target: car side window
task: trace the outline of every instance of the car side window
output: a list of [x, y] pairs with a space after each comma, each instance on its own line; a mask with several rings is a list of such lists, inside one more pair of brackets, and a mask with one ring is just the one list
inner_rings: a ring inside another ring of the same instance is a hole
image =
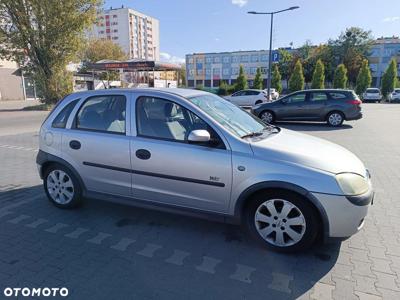
[[104, 95], [102, 96], [97, 96], [91, 97], [85, 101], [79, 110], [75, 122], [75, 128], [84, 130], [88, 130], [120, 134], [126, 134], [126, 100], [125, 96], [119, 95]]
[[330, 92], [329, 94], [330, 98], [335, 100], [344, 99], [346, 98], [346, 95], [342, 93], [334, 92]]
[[52, 127], [55, 128], [65, 128], [69, 117], [72, 111], [76, 105], [79, 101], [79, 99], [78, 99], [71, 102], [65, 106], [52, 122]]
[[191, 131], [201, 129], [206, 130], [210, 133], [211, 139], [218, 142], [207, 145], [219, 148], [225, 148], [222, 141], [210, 126], [195, 114], [183, 107], [171, 101], [158, 98], [148, 97], [139, 97], [136, 102], [136, 112], [137, 134], [140, 136], [148, 137], [158, 139], [188, 143], [188, 137]]
[[287, 103], [299, 103], [304, 102], [306, 98], [306, 94], [305, 93], [302, 93], [298, 94], [291, 96], [287, 98]]
[[328, 98], [326, 93], [320, 92], [313, 92], [311, 93], [310, 94], [310, 101], [314, 102], [319, 101], [326, 101]]

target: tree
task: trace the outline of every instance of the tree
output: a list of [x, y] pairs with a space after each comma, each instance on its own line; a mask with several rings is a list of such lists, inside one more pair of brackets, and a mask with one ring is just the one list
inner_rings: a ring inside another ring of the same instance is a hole
[[304, 78], [302, 65], [300, 59], [298, 59], [295, 65], [293, 73], [289, 81], [289, 89], [292, 93], [293, 92], [304, 89]]
[[261, 68], [257, 68], [256, 75], [254, 80], [253, 87], [255, 89], [259, 89], [259, 90], [263, 89], [263, 80], [261, 70]]
[[360, 28], [356, 27], [350, 27], [340, 34], [340, 36], [335, 40], [330, 40], [328, 43], [333, 49], [335, 60], [337, 64], [343, 63], [348, 71], [348, 77], [351, 84], [355, 85], [357, 77], [363, 61], [369, 54], [373, 41], [371, 31], [366, 31]]
[[368, 60], [364, 59], [359, 73], [357, 77], [356, 86], [356, 92], [359, 96], [360, 95], [365, 92], [365, 90], [369, 87], [370, 87], [372, 80], [371, 72], [369, 66]]
[[40, 1], [34, 0], [0, 0], [0, 45], [0, 56], [18, 62], [23, 69], [27, 73], [34, 79], [39, 94], [45, 103], [53, 103], [71, 91], [72, 84], [65, 84], [65, 69], [67, 64], [75, 59], [82, 46], [84, 30], [89, 28], [94, 23], [100, 0], [44, 0]]
[[185, 64], [182, 64], [180, 69], [179, 72], [179, 79], [178, 79], [180, 82], [180, 86], [182, 87], [186, 87], [186, 68]]
[[235, 86], [235, 90], [238, 91], [243, 90], [248, 88], [248, 84], [246, 75], [244, 71], [244, 69], [242, 65], [240, 65], [239, 74], [237, 78]]
[[397, 64], [395, 59], [393, 58], [389, 64], [385, 72], [382, 77], [381, 89], [382, 91], [383, 96], [385, 97], [394, 90], [395, 87], [397, 83]]
[[344, 64], [339, 64], [335, 71], [333, 84], [334, 88], [341, 89], [343, 89], [347, 87], [348, 78], [347, 75], [347, 70]]
[[288, 85], [288, 80], [289, 80], [293, 65], [293, 55], [289, 52], [287, 50], [281, 49], [279, 51], [279, 60], [278, 64], [279, 70], [282, 76], [282, 79], [286, 81], [286, 85]]
[[322, 89], [324, 88], [325, 78], [325, 70], [324, 65], [320, 59], [319, 59], [316, 64], [313, 74], [311, 88], [316, 89]]
[[271, 80], [272, 88], [274, 88], [276, 89], [278, 93], [281, 93], [283, 88], [282, 87], [282, 78], [277, 64], [274, 64], [274, 69], [273, 71]]

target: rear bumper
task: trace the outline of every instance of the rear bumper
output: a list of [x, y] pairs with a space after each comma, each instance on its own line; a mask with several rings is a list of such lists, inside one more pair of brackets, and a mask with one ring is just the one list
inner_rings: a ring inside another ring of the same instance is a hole
[[357, 113], [356, 115], [352, 115], [347, 117], [346, 118], [347, 121], [356, 120], [358, 120], [362, 118], [363, 116], [362, 112]]
[[326, 239], [343, 239], [351, 236], [361, 230], [364, 224], [364, 220], [367, 215], [370, 204], [373, 202], [374, 193], [371, 188], [368, 192], [362, 195], [349, 197], [338, 195], [316, 193], [312, 193], [313, 195], [319, 202], [324, 209], [327, 215], [329, 227], [326, 231], [327, 234]]

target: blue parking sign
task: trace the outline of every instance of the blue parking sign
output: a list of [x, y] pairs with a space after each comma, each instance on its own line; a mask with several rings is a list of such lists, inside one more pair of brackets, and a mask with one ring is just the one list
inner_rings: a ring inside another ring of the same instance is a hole
[[272, 61], [275, 62], [279, 62], [279, 51], [273, 51], [272, 54]]

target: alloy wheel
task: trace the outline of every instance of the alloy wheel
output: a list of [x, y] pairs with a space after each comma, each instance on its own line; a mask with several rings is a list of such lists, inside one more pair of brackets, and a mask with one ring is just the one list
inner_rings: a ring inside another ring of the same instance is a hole
[[343, 116], [342, 118], [341, 114], [337, 113], [332, 113], [329, 117], [328, 121], [330, 122], [328, 123], [334, 126], [337, 126], [341, 124], [343, 120]]
[[271, 112], [265, 111], [267, 112], [263, 112], [261, 116], [261, 120], [266, 123], [272, 123], [273, 119], [273, 116]]
[[302, 240], [306, 230], [306, 223], [304, 215], [297, 206], [290, 202], [282, 199], [271, 199], [262, 203], [256, 210], [254, 217], [255, 226], [259, 235], [267, 242], [275, 246], [284, 247], [292, 246]]
[[52, 170], [48, 175], [46, 180], [47, 186], [47, 190], [51, 198], [57, 203], [63, 205], [67, 204], [71, 202], [74, 196], [74, 186], [72, 180], [67, 173], [61, 170]]

